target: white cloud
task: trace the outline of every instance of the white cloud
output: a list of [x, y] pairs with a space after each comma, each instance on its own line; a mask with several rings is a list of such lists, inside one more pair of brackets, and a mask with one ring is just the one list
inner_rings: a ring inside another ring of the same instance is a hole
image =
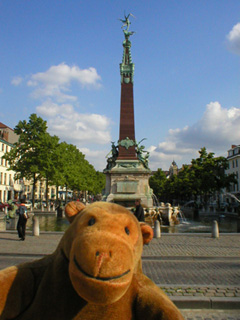
[[30, 86], [35, 88], [32, 95], [35, 99], [50, 97], [55, 100], [59, 102], [64, 102], [69, 100], [75, 101], [78, 99], [74, 96], [66, 93], [71, 91], [70, 86], [73, 82], [77, 82], [83, 87], [99, 87], [101, 78], [98, 74], [95, 68], [91, 67], [87, 69], [81, 69], [77, 66], [73, 66], [71, 67], [64, 63], [62, 63], [56, 66], [52, 66], [45, 72], [40, 72], [33, 75], [31, 77], [27, 84]]
[[240, 23], [237, 23], [232, 29], [227, 36], [227, 42], [229, 49], [233, 52], [237, 54], [240, 54]]
[[38, 114], [47, 118], [48, 127], [50, 132], [58, 136], [62, 140], [75, 144], [79, 147], [85, 146], [89, 144], [105, 144], [109, 143], [111, 139], [110, 132], [110, 120], [106, 116], [98, 114], [85, 114], [76, 112], [74, 108], [71, 104], [63, 104], [59, 105], [49, 100], [40, 105], [36, 109]]
[[[78, 97], [72, 93], [72, 86], [75, 82], [80, 85], [82, 89], [90, 88], [97, 89], [101, 87], [101, 78], [96, 69], [92, 67], [85, 69], [81, 69], [77, 66], [70, 66], [62, 62], [61, 64], [50, 67], [47, 71], [34, 74], [30, 77], [27, 83], [28, 87], [32, 88], [31, 96], [40, 101], [36, 109], [37, 114], [47, 121], [48, 132], [53, 135], [57, 135], [61, 140], [75, 145], [86, 155], [86, 159], [99, 170], [103, 170], [106, 166], [106, 155], [111, 147], [110, 143], [111, 139], [110, 131], [111, 123], [110, 119], [103, 115], [94, 113], [82, 113], [78, 112], [76, 106], [79, 106]], [[18, 76], [13, 78], [11, 83], [16, 86], [20, 85], [24, 79]], [[88, 147], [94, 148], [105, 145], [107, 150], [93, 151]]]
[[72, 114], [74, 111], [74, 109], [72, 105], [70, 104], [65, 104], [59, 105], [53, 102], [49, 99], [48, 99], [41, 105], [36, 107], [37, 113], [41, 114], [43, 116], [48, 118], [51, 117], [55, 117], [59, 115], [59, 114], [67, 116]]
[[12, 78], [11, 84], [15, 85], [13, 86], [18, 86], [19, 85], [23, 82], [23, 78], [19, 76], [16, 76]]
[[198, 150], [203, 147], [206, 147], [208, 152], [213, 152], [217, 155], [221, 155], [226, 156], [226, 152], [230, 148], [231, 144], [238, 144], [240, 141], [240, 132], [239, 128], [240, 118], [240, 108], [232, 107], [228, 109], [222, 107], [219, 102], [212, 102], [207, 105], [204, 113], [201, 119], [193, 125], [184, 127], [183, 129], [178, 128], [176, 129], [170, 129], [166, 138], [166, 141], [159, 143], [159, 145], [150, 147], [150, 165], [151, 169], [162, 168], [167, 170], [174, 159], [180, 167], [184, 163], [190, 163], [192, 159], [198, 156]]
[[94, 166], [96, 170], [101, 171], [106, 168], [107, 163], [107, 159], [106, 156], [110, 150], [111, 148], [110, 143], [109, 145], [109, 149], [97, 150], [91, 150], [87, 148], [81, 148], [80, 151], [84, 154], [86, 155], [86, 159]]

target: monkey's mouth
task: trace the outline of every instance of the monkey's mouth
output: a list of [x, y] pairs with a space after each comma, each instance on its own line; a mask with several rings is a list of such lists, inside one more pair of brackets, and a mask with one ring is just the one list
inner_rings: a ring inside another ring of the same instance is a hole
[[130, 272], [130, 269], [119, 275], [111, 277], [95, 277], [87, 273], [82, 269], [77, 261], [76, 257], [74, 255], [74, 262], [79, 271], [87, 277], [98, 280], [104, 281], [108, 281], [118, 279], [126, 275]]

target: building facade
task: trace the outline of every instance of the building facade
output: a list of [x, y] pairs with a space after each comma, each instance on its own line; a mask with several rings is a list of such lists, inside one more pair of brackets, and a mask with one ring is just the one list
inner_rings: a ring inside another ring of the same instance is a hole
[[227, 174], [235, 174], [235, 175], [237, 182], [237, 183], [231, 185], [230, 192], [233, 196], [236, 196], [240, 201], [240, 145], [232, 145], [228, 152], [227, 160], [228, 160], [229, 167], [226, 171]]
[[3, 157], [5, 153], [10, 151], [13, 146], [13, 143], [17, 141], [17, 136], [12, 129], [8, 127], [1, 123], [0, 124], [0, 202], [6, 202], [10, 199], [18, 198], [19, 193], [23, 191], [23, 180], [15, 180], [14, 176], [15, 172], [11, 170], [8, 170], [9, 166], [7, 162]]
[[[7, 161], [2, 157], [14, 147], [14, 143], [18, 141], [18, 136], [14, 132], [14, 130], [0, 122], [0, 201], [4, 203], [11, 199], [20, 199], [24, 198], [28, 200], [32, 200], [33, 194], [33, 189], [32, 182], [24, 178], [23, 179], [15, 180], [14, 176], [16, 171], [10, 170]], [[34, 198], [37, 200], [46, 200], [46, 184], [44, 179], [37, 181], [35, 193]], [[66, 192], [66, 188], [60, 186], [58, 192], [58, 198], [64, 200], [68, 198], [72, 197], [72, 191], [70, 190]], [[55, 186], [48, 186], [48, 199], [56, 199], [56, 193], [57, 191]]]

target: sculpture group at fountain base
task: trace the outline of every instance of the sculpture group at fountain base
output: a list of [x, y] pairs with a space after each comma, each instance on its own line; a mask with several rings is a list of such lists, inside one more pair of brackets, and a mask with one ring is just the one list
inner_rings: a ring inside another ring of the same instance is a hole
[[140, 199], [143, 206], [150, 209], [153, 205], [152, 194], [152, 190], [149, 186], [149, 178], [151, 173], [150, 169], [144, 167], [141, 161], [137, 160], [116, 160], [115, 166], [109, 170], [105, 170], [106, 178], [106, 183], [104, 201], [117, 203], [126, 207], [133, 207], [136, 199]]

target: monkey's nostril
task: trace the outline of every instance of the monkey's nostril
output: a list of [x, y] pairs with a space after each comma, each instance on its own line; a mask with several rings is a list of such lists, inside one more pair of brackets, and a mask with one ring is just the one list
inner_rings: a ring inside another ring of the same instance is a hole
[[112, 253], [113, 252], [109, 251], [109, 256], [112, 257]]
[[96, 256], [100, 256], [98, 255], [100, 254], [98, 250], [96, 253]]

